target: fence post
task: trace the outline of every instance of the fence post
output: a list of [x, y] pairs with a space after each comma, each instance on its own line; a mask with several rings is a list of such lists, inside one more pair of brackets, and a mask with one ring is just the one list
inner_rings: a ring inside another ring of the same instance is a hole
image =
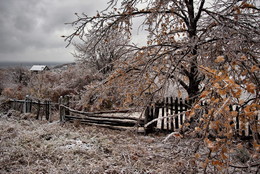
[[[153, 120], [153, 115], [152, 111], [153, 113], [153, 108], [151, 106], [147, 106], [146, 110], [145, 111], [145, 124], [146, 124]], [[147, 134], [152, 132], [153, 130], [153, 128], [154, 124], [150, 124], [149, 126], [145, 128], [145, 132], [146, 136]]]
[[60, 122], [64, 121], [63, 120], [63, 115], [61, 114], [63, 114], [62, 110], [62, 106], [60, 105], [62, 105], [62, 101], [63, 97], [61, 96], [60, 95], [59, 102], [59, 108]]
[[59, 108], [60, 118], [60, 122], [66, 121], [65, 120], [65, 115], [69, 115], [70, 114], [68, 109], [63, 106], [68, 106], [69, 104], [69, 100], [68, 96], [62, 97], [64, 96], [60, 96], [59, 101]]
[[29, 111], [31, 114], [32, 110], [32, 106], [33, 102], [31, 98], [30, 100], [29, 107]]
[[51, 121], [50, 114], [51, 112], [50, 111], [51, 107], [50, 106], [51, 104], [49, 100], [45, 100], [45, 107], [46, 121], [47, 119], [50, 123]]
[[50, 123], [51, 121], [51, 110], [50, 112], [51, 106], [50, 108], [51, 102], [49, 100], [45, 100], [44, 104], [45, 102], [45, 111], [46, 121], [47, 119]]
[[[64, 102], [63, 105], [66, 105], [64, 106], [69, 107], [70, 101], [70, 99], [68, 95], [67, 94], [64, 98]], [[70, 115], [70, 113], [69, 109], [65, 108], [65, 115]]]
[[39, 120], [40, 112], [40, 104], [41, 104], [40, 100], [37, 100], [37, 114], [36, 119]]
[[44, 101], [45, 109], [44, 107], [45, 111], [45, 116], [46, 120], [49, 120], [49, 115], [48, 102], [47, 100]]
[[[159, 108], [158, 104], [155, 104], [154, 116], [153, 117], [155, 120], [157, 118], [158, 120], [159, 116], [159, 112], [160, 106]], [[154, 127], [157, 128], [158, 121], [154, 123]]]
[[[184, 111], [183, 106], [183, 99], [181, 98], [180, 97], [179, 108], [180, 106], [179, 111], [180, 113]], [[180, 114], [180, 125], [183, 125], [183, 120], [184, 122], [183, 115], [183, 114]]]
[[29, 97], [27, 94], [24, 101], [23, 109], [23, 113], [28, 113], [29, 105]]
[[[165, 102], [163, 99], [163, 102], [161, 104], [162, 113], [162, 117], [166, 116], [165, 115]], [[162, 118], [161, 121], [161, 130], [165, 129], [164, 128], [164, 118]]]
[[14, 98], [13, 103], [12, 109], [16, 110], [17, 106], [16, 98], [15, 100]]

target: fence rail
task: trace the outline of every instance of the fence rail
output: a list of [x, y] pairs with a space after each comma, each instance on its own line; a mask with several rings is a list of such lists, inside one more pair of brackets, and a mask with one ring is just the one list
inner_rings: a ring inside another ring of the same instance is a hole
[[[130, 112], [130, 110], [117, 110], [111, 111], [93, 112], [89, 112], [77, 111], [66, 106], [62, 105], [60, 105], [60, 120], [63, 121], [78, 121], [83, 124], [100, 126], [115, 129], [124, 130], [130, 127], [143, 127], [144, 125], [144, 119], [141, 119], [122, 115], [126, 114]], [[113, 115], [114, 116], [104, 115], [102, 114], [117, 114], [117, 116]]]
[[23, 113], [35, 113], [36, 115], [36, 119], [42, 119], [42, 116], [45, 116], [46, 120], [52, 120], [50, 119], [51, 111], [51, 105], [54, 105], [48, 100], [43, 101], [37, 100], [33, 100], [29, 98], [24, 99], [26, 100], [17, 100], [13, 99], [9, 100], [12, 109], [19, 111]]
[[70, 108], [70, 98], [67, 96], [63, 96], [65, 97], [60, 97], [59, 102], [60, 120], [61, 122], [68, 121], [72, 122], [77, 121], [78, 121], [83, 124], [99, 126], [106, 127], [113, 129], [125, 130], [131, 127], [143, 127], [144, 125], [144, 120], [142, 119], [137, 118], [128, 116], [124, 116], [132, 112], [132, 110], [114, 110], [106, 111], [92, 112], [88, 112], [78, 111]]

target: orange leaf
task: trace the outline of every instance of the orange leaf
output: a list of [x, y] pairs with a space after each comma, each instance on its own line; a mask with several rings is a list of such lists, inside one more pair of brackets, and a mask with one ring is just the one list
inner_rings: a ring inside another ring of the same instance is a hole
[[220, 88], [222, 87], [218, 84], [220, 83], [215, 83], [213, 86], [216, 88]]
[[247, 60], [247, 58], [244, 54], [242, 57], [241, 55], [241, 60]]
[[197, 158], [197, 159], [201, 157], [201, 155], [197, 153], [195, 154], [195, 158]]
[[203, 98], [207, 96], [210, 92], [211, 91], [203, 91], [200, 96], [200, 98]]
[[254, 93], [256, 88], [254, 84], [251, 83], [247, 85], [246, 90], [251, 93]]
[[226, 90], [220, 90], [217, 92], [221, 95], [225, 95], [227, 93]]
[[224, 62], [225, 60], [224, 56], [218, 56], [215, 60], [216, 63]]
[[224, 153], [221, 153], [221, 158], [225, 160], [228, 158]]
[[241, 88], [240, 90], [239, 88], [236, 93], [235, 91], [234, 95], [233, 93], [234, 97], [239, 98], [241, 96], [242, 92]]
[[238, 112], [236, 111], [231, 111], [231, 116], [232, 116], [234, 117], [238, 115]]
[[240, 7], [243, 9], [246, 8], [254, 8], [256, 7], [252, 4], [248, 4], [250, 3], [243, 2]]
[[201, 128], [197, 127], [195, 127], [195, 131], [199, 132], [200, 130], [201, 132]]
[[253, 67], [252, 65], [251, 72], [259, 71], [259, 67], [255, 65]]
[[207, 145], [208, 148], [212, 150], [215, 146], [215, 144], [207, 138], [206, 137], [205, 141]]
[[244, 76], [248, 74], [248, 72], [249, 71], [245, 70], [240, 74]]
[[223, 164], [221, 161], [215, 160], [213, 162], [212, 160], [212, 165], [216, 166], [217, 165], [222, 166]]
[[243, 149], [243, 146], [240, 142], [237, 146], [238, 149]]

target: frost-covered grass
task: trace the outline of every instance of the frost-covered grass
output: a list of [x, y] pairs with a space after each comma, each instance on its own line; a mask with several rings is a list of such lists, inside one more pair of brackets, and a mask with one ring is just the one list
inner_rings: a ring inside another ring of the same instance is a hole
[[[166, 136], [161, 134], [146, 136], [138, 135], [134, 132], [126, 131], [119, 131], [90, 126], [83, 126], [76, 124], [67, 123], [62, 125], [58, 122], [49, 123], [45, 121], [35, 120], [28, 116], [21, 119], [21, 115], [13, 111], [11, 118], [4, 115], [0, 115], [0, 173], [20, 173], [24, 174], [35, 173], [50, 173], [54, 174], [59, 173], [63, 174], [88, 173], [155, 173], [201, 173], [204, 169], [200, 166], [206, 156], [208, 151], [202, 147], [203, 143], [195, 139], [178, 139], [173, 137], [163, 141]], [[198, 159], [193, 155], [200, 143], [200, 147], [197, 152], [201, 154], [200, 159]]]

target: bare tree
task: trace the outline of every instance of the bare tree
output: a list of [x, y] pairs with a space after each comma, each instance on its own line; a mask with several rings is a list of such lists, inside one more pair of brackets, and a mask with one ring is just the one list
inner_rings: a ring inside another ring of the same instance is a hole
[[76, 53], [73, 55], [75, 56], [77, 61], [84, 65], [88, 68], [91, 68], [101, 72], [105, 74], [112, 71], [113, 69], [113, 64], [116, 60], [125, 58], [129, 53], [128, 49], [125, 46], [129, 43], [129, 39], [124, 35], [123, 34], [116, 31], [105, 37], [104, 39], [100, 40], [100, 36], [98, 31], [93, 30], [90, 33], [86, 34], [86, 39], [83, 44], [74, 44], [76, 49]]

